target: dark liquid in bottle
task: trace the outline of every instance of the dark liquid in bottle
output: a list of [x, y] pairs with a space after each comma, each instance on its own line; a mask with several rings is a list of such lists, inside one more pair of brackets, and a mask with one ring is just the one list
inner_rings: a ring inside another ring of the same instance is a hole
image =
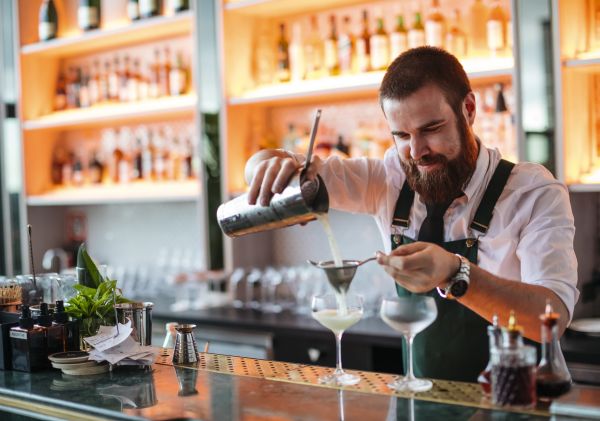
[[481, 387], [485, 395], [490, 396], [491, 394], [491, 370], [487, 369], [480, 373], [477, 380]]
[[561, 380], [557, 379], [551, 379], [538, 378], [536, 382], [537, 393], [539, 398], [554, 398], [559, 396], [569, 391], [571, 387], [570, 381]]
[[518, 367], [496, 366], [492, 368], [492, 384], [494, 384], [493, 395], [493, 400], [495, 404], [500, 405], [525, 406], [530, 406], [534, 404], [536, 400], [536, 383], [533, 367]]

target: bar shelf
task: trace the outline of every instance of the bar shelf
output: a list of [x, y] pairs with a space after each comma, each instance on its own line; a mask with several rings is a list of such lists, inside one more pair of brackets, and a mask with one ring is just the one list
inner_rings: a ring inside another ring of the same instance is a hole
[[123, 103], [110, 103], [84, 108], [61, 111], [33, 119], [23, 121], [23, 130], [30, 131], [52, 129], [59, 130], [66, 129], [99, 127], [107, 123], [123, 123], [133, 121], [147, 121], [156, 118], [163, 119], [170, 116], [192, 115], [196, 108], [197, 99], [195, 94], [186, 94], [186, 95], [167, 97], [152, 100]]
[[[291, 103], [304, 100], [309, 101], [323, 96], [341, 98], [362, 93], [376, 93], [384, 74], [383, 71], [351, 75], [346, 75], [294, 82], [264, 86], [246, 92], [240, 95], [229, 97], [229, 105], [268, 104], [275, 103], [280, 104]], [[512, 57], [500, 57], [502, 58], [478, 59], [471, 59], [463, 60], [463, 64], [471, 80], [475, 82], [485, 79], [500, 79], [512, 77], [514, 64]]]
[[21, 49], [21, 55], [29, 57], [59, 57], [64, 58], [83, 54], [87, 54], [150, 41], [183, 35], [191, 33], [192, 25], [191, 12], [188, 11], [171, 16], [161, 16], [145, 19], [131, 23], [127, 22], [117, 22], [114, 27], [97, 29], [83, 33], [77, 32], [71, 36], [66, 36], [44, 42], [40, 42], [24, 45]]
[[27, 202], [28, 206], [66, 206], [89, 205], [122, 204], [142, 203], [191, 202], [196, 201], [200, 196], [200, 184], [196, 179], [181, 181], [143, 182], [133, 182], [125, 184], [95, 185], [89, 185], [78, 187], [58, 187], [43, 194], [27, 196]]

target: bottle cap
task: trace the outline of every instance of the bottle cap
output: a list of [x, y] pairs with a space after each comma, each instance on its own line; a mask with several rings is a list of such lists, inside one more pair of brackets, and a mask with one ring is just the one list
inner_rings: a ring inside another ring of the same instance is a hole
[[23, 329], [32, 329], [34, 325], [34, 321], [31, 317], [31, 313], [28, 305], [22, 305], [21, 310], [21, 315], [19, 319], [19, 327]]
[[553, 326], [557, 324], [559, 317], [560, 319], [560, 314], [556, 312], [554, 312], [553, 308], [550, 302], [550, 300], [547, 300], [546, 303], [545, 312], [540, 315], [540, 319], [542, 322], [542, 324], [549, 326]]
[[40, 307], [40, 311], [41, 313], [37, 320], [37, 324], [41, 326], [47, 327], [52, 325], [52, 316], [49, 314], [48, 305], [47, 303], [41, 303]]
[[54, 320], [56, 323], [63, 324], [68, 322], [69, 321], [69, 317], [65, 310], [64, 306], [64, 302], [61, 300], [57, 300], [54, 315]]

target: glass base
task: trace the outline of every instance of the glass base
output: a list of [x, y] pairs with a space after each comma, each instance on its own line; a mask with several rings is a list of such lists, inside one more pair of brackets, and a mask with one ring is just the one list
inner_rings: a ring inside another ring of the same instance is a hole
[[328, 384], [346, 386], [355, 385], [359, 383], [361, 379], [359, 376], [348, 373], [343, 371], [339, 372], [337, 371], [329, 375], [318, 378], [320, 384]]
[[412, 379], [408, 379], [404, 377], [400, 377], [392, 383], [388, 384], [388, 387], [395, 390], [399, 392], [424, 392], [430, 390], [434, 384], [430, 381], [425, 379], [420, 379], [414, 378]]

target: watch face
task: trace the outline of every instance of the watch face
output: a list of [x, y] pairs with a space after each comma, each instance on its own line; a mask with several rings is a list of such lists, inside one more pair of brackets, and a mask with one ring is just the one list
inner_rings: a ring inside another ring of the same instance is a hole
[[463, 296], [464, 296], [467, 291], [468, 287], [468, 283], [466, 281], [462, 280], [458, 280], [453, 283], [452, 284], [450, 288], [450, 292], [455, 298], [459, 298]]

